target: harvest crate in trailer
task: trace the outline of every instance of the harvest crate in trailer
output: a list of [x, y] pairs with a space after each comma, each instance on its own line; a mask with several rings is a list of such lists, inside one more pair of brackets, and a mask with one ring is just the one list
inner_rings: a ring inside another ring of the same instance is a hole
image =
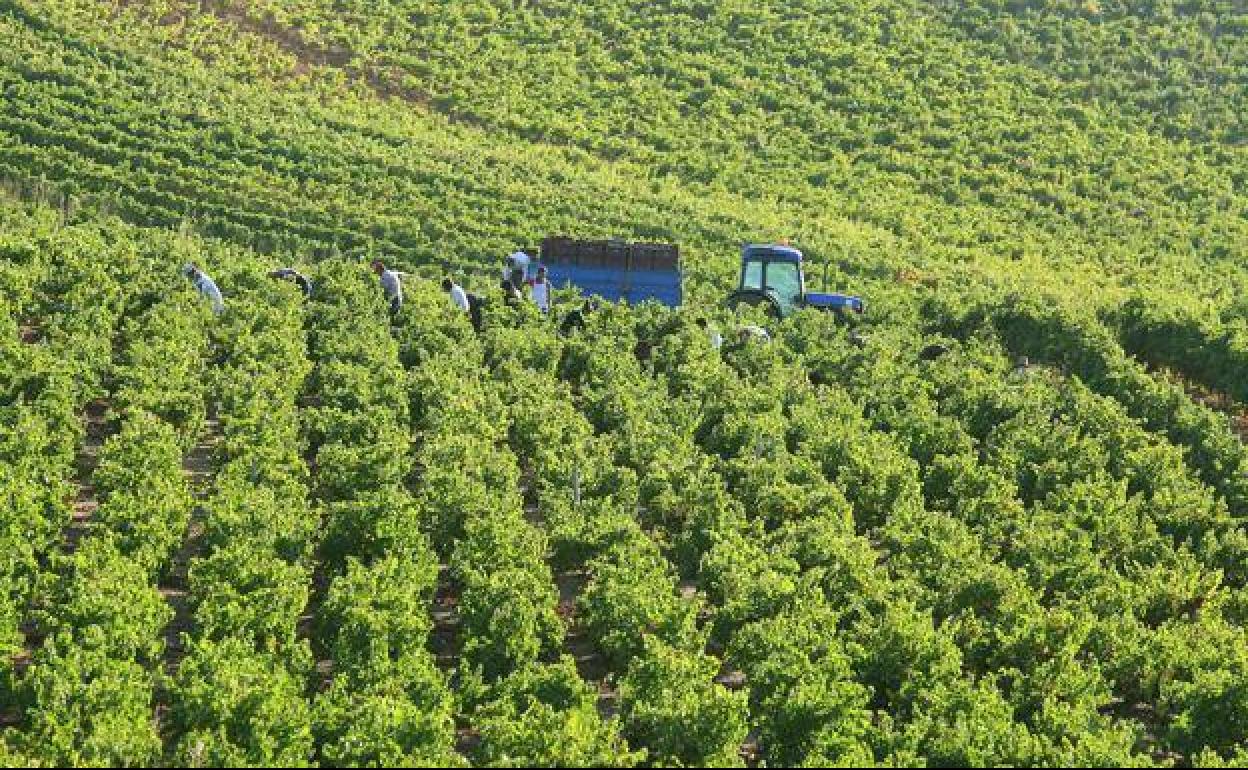
[[596, 295], [611, 301], [626, 300], [630, 305], [653, 299], [672, 308], [682, 303], [682, 282], [678, 246], [673, 244], [633, 243], [617, 240], [581, 240], [565, 237], [550, 237], [542, 241], [539, 262], [547, 268], [549, 281], [554, 288], [577, 287], [584, 295]]

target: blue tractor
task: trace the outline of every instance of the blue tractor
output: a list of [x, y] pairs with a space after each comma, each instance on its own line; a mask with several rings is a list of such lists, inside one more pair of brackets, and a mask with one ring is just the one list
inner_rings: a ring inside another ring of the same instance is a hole
[[844, 294], [807, 292], [801, 251], [788, 245], [764, 245], [754, 244], [743, 246], [739, 286], [726, 300], [730, 308], [737, 308], [743, 306], [760, 307], [775, 318], [784, 318], [800, 308], [813, 308], [838, 312], [847, 315], [861, 315], [865, 309], [865, 303], [861, 298]]

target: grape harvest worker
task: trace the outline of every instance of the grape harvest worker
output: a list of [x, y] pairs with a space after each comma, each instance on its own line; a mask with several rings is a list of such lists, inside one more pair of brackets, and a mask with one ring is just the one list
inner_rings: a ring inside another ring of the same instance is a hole
[[518, 308], [523, 301], [522, 295], [516, 284], [509, 280], [502, 280], [500, 287], [503, 295], [504, 303], [509, 307], [514, 308]]
[[465, 290], [449, 277], [443, 280], [442, 287], [449, 294], [452, 304], [456, 307], [465, 312], [471, 312], [470, 304]]
[[399, 272], [388, 269], [381, 260], [374, 259], [371, 263], [372, 270], [378, 275], [385, 297], [388, 302], [391, 316], [397, 315], [402, 308], [403, 300], [402, 286]]
[[545, 266], [540, 266], [537, 271], [536, 277], [530, 282], [531, 298], [538, 308], [544, 314], [549, 313], [550, 307], [550, 287], [547, 278], [547, 271]]
[[517, 251], [508, 256], [506, 260], [503, 279], [511, 282], [514, 287], [518, 290], [525, 285], [528, 268], [530, 261], [530, 257], [522, 251]]
[[442, 287], [449, 295], [453, 306], [469, 314], [474, 330], [480, 333], [482, 325], [481, 299], [467, 292], [448, 276], [442, 283]]
[[713, 349], [718, 350], [722, 348], [723, 342], [723, 338], [718, 330], [710, 326], [707, 319], [699, 317], [695, 323], [706, 333], [709, 343]]
[[269, 277], [277, 279], [289, 280], [295, 283], [307, 297], [311, 297], [312, 293], [312, 283], [306, 276], [292, 268], [287, 267], [278, 269], [268, 273]]
[[193, 261], [183, 267], [183, 272], [202, 296], [211, 302], [214, 314], [221, 314], [225, 307], [222, 293], [216, 283], [197, 266]]
[[569, 335], [575, 330], [584, 330], [587, 322], [587, 316], [597, 310], [598, 305], [595, 299], [589, 299], [583, 304], [581, 308], [575, 309], [564, 318], [560, 326], [560, 333], [565, 336]]
[[745, 325], [739, 329], [738, 337], [741, 344], [745, 344], [751, 341], [766, 343], [771, 341], [771, 337], [768, 331], [762, 327], [755, 325]]

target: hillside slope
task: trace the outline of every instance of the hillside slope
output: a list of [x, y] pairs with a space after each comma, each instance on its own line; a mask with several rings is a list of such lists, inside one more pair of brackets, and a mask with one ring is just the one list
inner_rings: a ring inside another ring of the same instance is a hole
[[[0, 0], [0, 676], [0, 766], [1215, 766], [1248, 762], [1248, 319], [1244, 181], [1245, 11], [1240, 2], [798, 0], [794, 2], [434, 0]], [[559, 331], [572, 304], [560, 297], [551, 317], [490, 301], [477, 331], [432, 281], [448, 270], [488, 294], [501, 256], [554, 233], [679, 241], [690, 308], [603, 306], [580, 331]], [[787, 238], [802, 246], [818, 273], [868, 299], [861, 320], [804, 310], [781, 322], [722, 308], [740, 241]], [[392, 318], [365, 262], [372, 255], [409, 269], [405, 308]], [[225, 311], [215, 316], [178, 270], [193, 259], [225, 290]], [[313, 279], [310, 298], [267, 271], [294, 264]], [[734, 334], [749, 319], [770, 327], [766, 345]], [[728, 338], [713, 346], [700, 319]]]
[[[112, 765], [373, 764], [735, 765], [740, 764], [1160, 765], [1243, 761], [1248, 602], [1248, 452], [1220, 416], [1130, 359], [1096, 320], [1029, 299], [937, 308], [907, 322], [900, 311], [852, 340], [834, 318], [808, 311], [773, 328], [775, 343], [711, 346], [689, 313], [607, 306], [571, 337], [529, 308], [490, 307], [479, 335], [430, 281], [411, 281], [406, 309], [392, 322], [366, 266], [334, 259], [310, 267], [314, 297], [265, 276], [277, 259], [190, 235], [4, 202], [0, 207], [0, 495], [14, 503], [0, 510], [0, 756], [6, 764]], [[191, 257], [211, 266], [228, 295], [226, 312], [214, 317], [173, 267]], [[935, 361], [919, 353], [936, 338], [949, 350]]]
[[[1192, 35], [1205, 36], [1187, 48], [1194, 83], [1208, 71], [1223, 73], [1217, 103], [1239, 115], [1240, 13], [1218, 9], [1217, 36], [1200, 25], [1166, 25], [1163, 7], [1145, 19], [1109, 9], [1067, 20], [1060, 4], [1019, 12], [980, 5], [977, 15], [912, 2], [757, 4], [661, 3], [361, 3], [128, 2], [7, 0], [4, 59], [7, 100], [1, 159], [9, 170], [88, 190], [118, 191], [139, 219], [168, 225], [192, 216], [206, 229], [268, 249], [310, 242], [323, 251], [390, 253], [410, 261], [487, 261], [553, 231], [673, 239], [687, 246], [695, 285], [730, 281], [731, 256], [741, 240], [789, 237], [820, 257], [858, 268], [923, 266], [999, 284], [1009, 272], [1029, 284], [1099, 288], [1146, 283], [1214, 296], [1232, 296], [1241, 286], [1245, 158], [1229, 122], [1207, 139], [1218, 112], [1184, 106], [1203, 120], [1180, 132], [1177, 116], [1148, 118], [1137, 69], [1121, 60], [1113, 30], [1144, 28], [1144, 41], [1174, 27], [1175, 47]], [[1059, 59], [1046, 35], [1071, 37]], [[1213, 99], [1194, 84], [1190, 100]]]

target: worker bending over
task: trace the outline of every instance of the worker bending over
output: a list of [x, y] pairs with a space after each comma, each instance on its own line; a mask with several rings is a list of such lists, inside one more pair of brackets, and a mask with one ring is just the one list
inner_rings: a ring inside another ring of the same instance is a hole
[[712, 349], [718, 350], [722, 348], [724, 340], [722, 335], [718, 330], [711, 326], [706, 318], [699, 317], [696, 321], [697, 326], [703, 330]]
[[193, 261], [183, 267], [183, 272], [202, 296], [211, 302], [214, 314], [221, 314], [225, 307], [222, 293], [216, 283], [199, 268]]
[[481, 300], [474, 295], [467, 292], [449, 277], [442, 281], [442, 288], [448, 292], [453, 306], [469, 314], [470, 319], [475, 331], [480, 332], [482, 328], [482, 321]]
[[372, 269], [379, 277], [385, 298], [389, 304], [389, 310], [392, 317], [397, 315], [401, 310], [403, 302], [403, 291], [399, 272], [388, 269], [381, 260], [374, 260], [370, 263]]
[[503, 280], [508, 281], [519, 291], [525, 285], [530, 261], [530, 257], [522, 251], [517, 251], [508, 256], [505, 262]]
[[739, 343], [746, 344], [752, 341], [763, 343], [767, 343], [771, 341], [771, 337], [768, 331], [762, 327], [755, 325], [745, 325], [740, 328], [738, 335]]
[[598, 309], [598, 304], [596, 300], [591, 298], [584, 303], [581, 308], [575, 309], [568, 314], [563, 320], [559, 330], [562, 335], [566, 336], [570, 335], [573, 331], [580, 331], [585, 329], [587, 322], [587, 317]]
[[306, 276], [292, 268], [279, 268], [267, 274], [272, 278], [286, 280], [294, 282], [300, 289], [304, 293], [305, 297], [311, 297], [312, 293], [312, 283]]

